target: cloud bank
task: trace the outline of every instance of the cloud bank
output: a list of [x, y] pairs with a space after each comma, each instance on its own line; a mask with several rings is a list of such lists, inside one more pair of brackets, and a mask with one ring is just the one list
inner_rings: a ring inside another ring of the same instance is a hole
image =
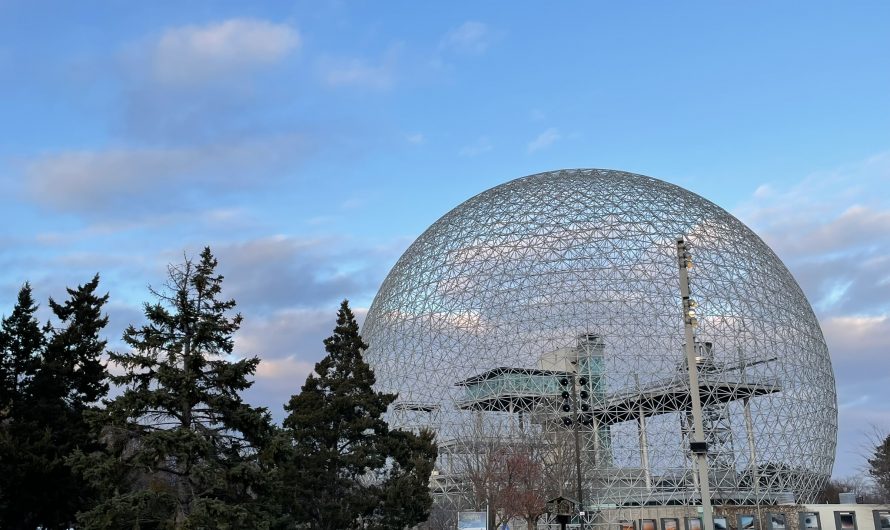
[[801, 285], [815, 309], [832, 356], [841, 408], [836, 475], [848, 475], [862, 465], [861, 448], [865, 446], [874, 426], [886, 430], [890, 424], [890, 410], [887, 406], [887, 389], [890, 385], [890, 246], [890, 199], [874, 194], [873, 190], [885, 188], [890, 179], [890, 153], [881, 153], [861, 162], [829, 172], [814, 174], [795, 185], [785, 188], [771, 184], [763, 184], [733, 213], [756, 231], [784, 261]]
[[253, 19], [236, 18], [200, 26], [192, 25], [167, 29], [151, 47], [151, 65], [153, 78], [159, 83], [173, 85], [188, 85], [216, 80], [220, 78], [276, 63], [301, 46], [300, 34], [288, 25]]
[[32, 199], [43, 206], [63, 211], [91, 214], [131, 213], [142, 211], [168, 211], [182, 208], [189, 204], [191, 193], [198, 192], [206, 199], [237, 190], [265, 184], [277, 174], [295, 166], [308, 151], [307, 142], [300, 135], [287, 135], [261, 139], [178, 147], [156, 147], [71, 151], [44, 155], [31, 161], [26, 168], [26, 190]]

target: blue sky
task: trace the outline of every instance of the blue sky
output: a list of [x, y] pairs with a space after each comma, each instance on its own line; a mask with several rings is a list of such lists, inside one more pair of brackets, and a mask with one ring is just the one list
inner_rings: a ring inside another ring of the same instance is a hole
[[813, 302], [832, 352], [839, 390], [841, 431], [836, 476], [857, 472], [868, 426], [890, 427], [890, 57], [890, 4], [879, 2], [819, 3], [620, 3], [564, 2], [547, 5], [513, 2], [252, 2], [53, 2], [0, 0], [0, 216], [0, 313], [7, 313], [21, 284], [29, 279], [43, 300], [100, 272], [111, 295], [109, 337], [115, 342], [126, 324], [139, 321], [147, 285], [162, 282], [165, 264], [211, 244], [246, 320], [238, 339], [240, 350], [264, 358], [251, 399], [280, 415], [280, 407], [322, 355], [321, 339], [330, 332], [337, 302], [346, 296], [365, 309], [389, 268], [412, 240], [441, 215], [472, 195], [516, 177], [563, 167], [605, 167], [645, 174], [681, 185], [723, 206], [757, 231], [788, 265]]

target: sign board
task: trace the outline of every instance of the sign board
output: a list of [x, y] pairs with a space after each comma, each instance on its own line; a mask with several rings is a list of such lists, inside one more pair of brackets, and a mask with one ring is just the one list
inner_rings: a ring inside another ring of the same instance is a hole
[[487, 512], [458, 512], [458, 530], [488, 530], [487, 525]]

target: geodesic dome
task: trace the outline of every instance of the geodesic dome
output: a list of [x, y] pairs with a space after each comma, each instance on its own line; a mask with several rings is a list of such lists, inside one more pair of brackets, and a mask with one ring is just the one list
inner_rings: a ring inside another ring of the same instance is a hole
[[698, 503], [697, 476], [688, 448], [692, 429], [676, 239], [685, 239], [695, 265], [689, 272], [692, 296], [698, 302], [695, 347], [712, 494], [716, 503], [742, 503], [811, 502], [831, 472], [836, 446], [837, 412], [834, 379], [827, 348], [813, 310], [787, 268], [757, 235], [723, 209], [691, 192], [656, 179], [618, 171], [587, 169], [555, 171], [517, 179], [476, 195], [439, 219], [410, 246], [386, 278], [368, 313], [361, 333], [370, 346], [365, 356], [376, 372], [378, 389], [400, 394], [388, 414], [391, 423], [400, 428], [435, 430], [440, 448], [437, 482], [441, 495], [466, 494], [468, 466], [484, 442], [535, 445], [546, 468], [556, 470], [558, 493], [572, 492], [573, 435], [579, 431], [585, 506], [619, 506]]

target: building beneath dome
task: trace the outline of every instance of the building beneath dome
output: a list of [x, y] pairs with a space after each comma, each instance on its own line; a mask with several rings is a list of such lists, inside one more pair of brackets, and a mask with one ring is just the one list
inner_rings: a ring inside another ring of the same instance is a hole
[[432, 429], [441, 450], [433, 482], [439, 497], [457, 506], [473, 504], [472, 462], [492, 443], [507, 449], [533, 446], [546, 470], [551, 496], [570, 496], [579, 481], [585, 511], [700, 504], [699, 483], [692, 452], [692, 395], [687, 366], [684, 305], [678, 276], [677, 239], [685, 241], [696, 264], [687, 274], [697, 304], [693, 345], [711, 496], [719, 505], [774, 505], [787, 502], [811, 503], [831, 473], [838, 429], [834, 379], [828, 351], [815, 315], [797, 283], [776, 255], [751, 230], [718, 206], [682, 188], [648, 177], [618, 171], [587, 169], [550, 172], [514, 180], [475, 196], [440, 218], [411, 245], [387, 276], [370, 309], [361, 333], [370, 346], [365, 356], [376, 372], [379, 390], [400, 394], [388, 415], [393, 426], [410, 429]]

